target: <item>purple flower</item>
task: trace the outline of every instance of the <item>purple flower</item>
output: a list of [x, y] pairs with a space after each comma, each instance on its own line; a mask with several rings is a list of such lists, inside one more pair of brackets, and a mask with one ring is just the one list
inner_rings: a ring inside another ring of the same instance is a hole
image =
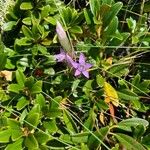
[[80, 76], [78, 75], [82, 74], [86, 77], [89, 78], [89, 74], [88, 69], [92, 67], [92, 64], [88, 63], [85, 62], [85, 57], [83, 53], [81, 53], [79, 59], [79, 63], [73, 61], [72, 63], [71, 61], [72, 66], [76, 69], [75, 74], [75, 76]]
[[65, 61], [70, 65], [72, 65], [73, 61], [73, 59], [66, 53], [65, 52], [63, 49], [61, 49], [59, 54], [54, 55], [55, 59], [56, 57], [57, 62], [61, 62]]
[[60, 23], [60, 22], [57, 21], [56, 28], [57, 35], [60, 43], [64, 50], [65, 51], [71, 55], [73, 55], [73, 50], [69, 40], [65, 31]]

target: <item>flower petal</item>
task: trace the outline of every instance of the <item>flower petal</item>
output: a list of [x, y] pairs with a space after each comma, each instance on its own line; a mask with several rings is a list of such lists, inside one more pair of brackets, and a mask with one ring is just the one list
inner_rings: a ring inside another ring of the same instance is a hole
[[62, 62], [65, 58], [65, 54], [59, 53], [61, 54], [54, 55], [54, 56], [57, 60], [57, 62]]
[[57, 21], [56, 26], [56, 30], [59, 40], [61, 40], [67, 38], [66, 32], [64, 30], [61, 24], [59, 24], [61, 23]]
[[72, 60], [71, 64], [73, 68], [77, 69], [79, 64], [73, 61]]
[[78, 70], [76, 70], [74, 75], [77, 76], [78, 76], [82, 73]]
[[82, 73], [85, 77], [89, 78], [89, 72], [87, 71], [83, 71]]
[[86, 70], [92, 67], [93, 65], [89, 63], [86, 63], [85, 66]]
[[85, 63], [85, 57], [83, 53], [81, 53], [79, 59], [79, 63], [82, 65], [86, 64]]

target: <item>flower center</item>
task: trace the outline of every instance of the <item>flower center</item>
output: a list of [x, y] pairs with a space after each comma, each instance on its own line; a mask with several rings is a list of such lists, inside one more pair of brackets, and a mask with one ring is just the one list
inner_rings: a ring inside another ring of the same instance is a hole
[[81, 71], [85, 71], [85, 65], [81, 64], [78, 65], [78, 70]]

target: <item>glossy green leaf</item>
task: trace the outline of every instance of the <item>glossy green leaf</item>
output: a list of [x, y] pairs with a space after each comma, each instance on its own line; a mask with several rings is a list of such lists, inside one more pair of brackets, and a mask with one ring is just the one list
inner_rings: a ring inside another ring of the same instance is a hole
[[42, 92], [42, 81], [37, 81], [33, 86], [30, 91], [31, 91], [32, 94], [34, 94]]
[[38, 104], [42, 109], [44, 107], [46, 102], [45, 103], [45, 99], [43, 95], [41, 94], [36, 94], [35, 104]]
[[63, 118], [68, 130], [71, 134], [79, 132], [78, 131], [77, 126], [75, 122], [71, 116], [68, 112], [64, 110], [63, 113]]
[[10, 84], [8, 87], [8, 91], [13, 92], [19, 94], [20, 91], [24, 89], [23, 88], [21, 85], [17, 84]]
[[79, 26], [74, 26], [70, 28], [69, 31], [73, 33], [82, 34], [83, 32], [81, 27]]
[[8, 122], [9, 127], [10, 125], [11, 133], [11, 137], [12, 141], [16, 141], [22, 137], [23, 135], [23, 133], [21, 129], [21, 125], [20, 122], [19, 122], [14, 119], [9, 119]]
[[3, 25], [3, 29], [4, 31], [8, 31], [12, 30], [15, 25], [16, 27], [17, 22], [15, 21], [10, 21], [8, 22]]
[[29, 115], [35, 113], [39, 113], [40, 115], [41, 109], [41, 108], [39, 104], [35, 104], [32, 108], [29, 113]]
[[16, 79], [18, 83], [20, 86], [24, 86], [24, 85], [26, 78], [24, 74], [21, 70], [17, 70], [16, 73]]
[[0, 129], [7, 126], [7, 117], [5, 116], [0, 116]]
[[150, 137], [150, 133], [148, 134], [142, 138], [142, 144], [145, 145], [149, 150], [150, 146], [150, 139], [149, 141]]
[[42, 144], [47, 143], [47, 142], [50, 138], [49, 135], [43, 132], [39, 131], [40, 132], [36, 132], [34, 135], [36, 139], [38, 142], [38, 143]]
[[118, 134], [114, 134], [114, 135], [118, 140], [127, 150], [132, 150], [130, 149], [135, 150], [146, 150], [144, 147], [133, 138], [132, 137], [121, 133], [116, 133]]
[[30, 134], [27, 138], [26, 136], [24, 143], [25, 141], [25, 146], [29, 149], [38, 149], [39, 147], [38, 143], [35, 137], [33, 136], [35, 135]]
[[92, 108], [89, 112], [89, 114], [87, 119], [84, 123], [84, 126], [87, 127], [83, 130], [87, 131], [87, 129], [92, 130], [93, 129], [96, 117], [96, 115], [94, 111], [93, 110]]
[[5, 91], [6, 90], [3, 90], [0, 86], [0, 101], [4, 101], [2, 102], [9, 100], [10, 97], [9, 96]]
[[29, 115], [28, 116], [26, 119], [27, 124], [30, 129], [30, 130], [35, 128], [35, 126], [36, 128], [39, 123], [40, 121], [39, 118], [40, 120], [40, 115], [38, 113], [34, 113]]
[[110, 23], [106, 30], [104, 34], [104, 36], [108, 37], [112, 37], [115, 33], [118, 27], [118, 18], [115, 16]]
[[149, 124], [149, 122], [143, 119], [139, 118], [129, 118], [131, 119], [127, 119], [122, 121], [118, 123], [117, 127], [127, 131], [132, 131], [132, 127], [136, 127], [136, 126], [140, 125], [144, 126], [145, 129]]
[[126, 89], [122, 90], [121, 90], [117, 92], [120, 99], [127, 100], [132, 102], [133, 101], [139, 100], [139, 98], [137, 94], [136, 94], [130, 90]]
[[22, 109], [27, 105], [29, 104], [29, 102], [25, 97], [21, 97], [18, 101], [17, 106], [16, 104], [17, 110], [21, 110]]
[[110, 76], [115, 77], [120, 77], [127, 74], [129, 71], [128, 67], [127, 66], [129, 65], [125, 64], [121, 64], [123, 65], [116, 65], [112, 66], [109, 68], [107, 69], [109, 70], [107, 70]]
[[98, 13], [99, 13], [100, 9], [101, 2], [98, 0], [89, 0], [91, 12], [92, 12], [95, 17]]
[[88, 142], [88, 138], [89, 134], [88, 132], [82, 132], [84, 133], [75, 134], [71, 136], [71, 139], [73, 143], [87, 143]]
[[23, 34], [28, 38], [32, 38], [32, 33], [28, 27], [24, 25], [22, 27]]
[[101, 75], [97, 75], [96, 77], [96, 81], [99, 86], [102, 87], [104, 86], [104, 82], [105, 80]]
[[7, 60], [7, 55], [4, 53], [0, 53], [0, 70], [1, 70], [5, 67]]
[[133, 132], [133, 137], [139, 141], [140, 141], [146, 129], [145, 129], [143, 125], [137, 125], [139, 126], [134, 127]]
[[91, 94], [92, 88], [92, 84], [93, 80], [88, 80], [83, 87], [83, 92], [88, 96], [92, 95]]
[[122, 7], [123, 5], [123, 3], [122, 2], [118, 2], [113, 5], [112, 6], [108, 12], [107, 12], [103, 18], [104, 27], [107, 27], [114, 18], [118, 13]]
[[88, 10], [85, 8], [84, 11], [84, 15], [86, 22], [88, 25], [91, 24], [91, 17]]
[[21, 6], [20, 4], [20, 9], [25, 10], [29, 10], [33, 8], [32, 2], [28, 1], [24, 2], [22, 2]]
[[43, 6], [42, 9], [41, 14], [41, 18], [44, 18], [48, 16], [49, 14], [50, 9], [50, 5], [46, 5], [48, 6]]
[[43, 124], [45, 128], [50, 132], [48, 133], [53, 133], [57, 132], [58, 128], [57, 129], [56, 121], [54, 119], [49, 121], [44, 121]]
[[11, 131], [10, 129], [6, 129], [8, 130], [4, 130], [0, 131], [0, 143], [8, 143], [10, 141]]
[[88, 141], [88, 145], [89, 149], [97, 149], [102, 143], [100, 141], [104, 142], [103, 141], [107, 135], [109, 131], [109, 127], [104, 127], [99, 130], [95, 132], [94, 131], [94, 135], [98, 138], [96, 138], [92, 135], [90, 135]]
[[31, 25], [32, 24], [31, 19], [30, 17], [27, 17], [23, 19], [22, 22], [26, 25]]
[[13, 149], [22, 150], [23, 149], [22, 145], [23, 141], [23, 138], [20, 139], [15, 142], [11, 144], [7, 144], [9, 145], [4, 149], [7, 150], [15, 150]]
[[28, 46], [32, 44], [31, 39], [27, 38], [28, 37], [22, 37], [24, 38], [16, 39], [15, 44], [21, 46]]

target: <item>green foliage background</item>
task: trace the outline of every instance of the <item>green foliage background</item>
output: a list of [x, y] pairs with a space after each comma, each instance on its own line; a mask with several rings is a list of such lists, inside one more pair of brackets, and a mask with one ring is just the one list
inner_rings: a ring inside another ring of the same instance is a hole
[[[1, 29], [0, 48], [0, 145], [0, 149], [9, 150], [17, 149], [42, 150], [53, 150], [57, 149], [62, 150], [66, 149], [71, 150], [96, 150], [100, 149], [123, 150], [124, 148], [128, 150], [150, 150], [150, 129], [149, 122], [150, 102], [150, 76], [149, 52], [150, 46], [150, 21], [149, 15], [150, 2], [145, 0], [140, 1], [130, 0], [126, 1], [112, 0], [76, 0], [65, 2], [58, 0], [14, 0], [6, 1], [2, 0], [0, 6], [0, 25]], [[89, 80], [82, 76], [75, 77], [73, 71], [64, 63], [60, 63], [56, 62], [54, 55], [58, 54], [61, 46], [56, 35], [56, 21], [61, 22], [78, 57], [81, 52], [85, 54], [87, 59], [94, 66], [89, 70], [90, 76]], [[119, 106], [117, 107], [112, 105], [113, 101], [109, 104], [105, 102], [106, 95], [104, 85], [105, 82], [109, 83], [118, 94]], [[9, 73], [12, 73], [12, 79], [8, 80]], [[7, 70], [7, 75], [1, 72]], [[110, 104], [114, 107], [111, 109]]]

